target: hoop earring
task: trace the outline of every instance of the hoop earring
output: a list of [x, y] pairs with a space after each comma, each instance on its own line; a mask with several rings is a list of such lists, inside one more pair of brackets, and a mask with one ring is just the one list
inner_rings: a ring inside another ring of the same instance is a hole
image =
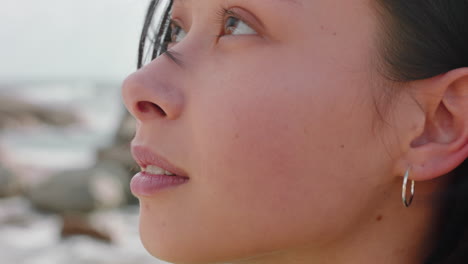
[[415, 191], [415, 184], [414, 180], [411, 180], [411, 195], [409, 199], [409, 201], [406, 197], [406, 188], [410, 170], [410, 168], [408, 168], [404, 176], [402, 188], [402, 200], [405, 207], [409, 207], [411, 204], [413, 200]]

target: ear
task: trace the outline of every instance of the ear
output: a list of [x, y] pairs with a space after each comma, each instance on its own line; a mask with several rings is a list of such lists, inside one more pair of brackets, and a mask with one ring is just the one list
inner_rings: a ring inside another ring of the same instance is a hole
[[421, 116], [425, 119], [419, 121], [419, 127], [408, 142], [410, 142], [407, 153], [403, 156], [400, 165], [399, 171], [404, 172], [409, 167], [411, 167], [411, 174], [410, 179], [417, 181], [421, 181], [433, 179], [447, 174], [456, 168], [467, 159], [468, 155], [468, 68], [460, 68], [435, 77], [415, 82], [411, 88], [414, 93], [412, 94], [414, 98], [423, 112]]

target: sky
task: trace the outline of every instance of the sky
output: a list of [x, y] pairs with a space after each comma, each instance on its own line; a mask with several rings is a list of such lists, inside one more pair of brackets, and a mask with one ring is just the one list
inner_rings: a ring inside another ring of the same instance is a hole
[[139, 35], [149, 0], [0, 0], [0, 81], [71, 79], [79, 79], [121, 81], [130, 73], [135, 70]]

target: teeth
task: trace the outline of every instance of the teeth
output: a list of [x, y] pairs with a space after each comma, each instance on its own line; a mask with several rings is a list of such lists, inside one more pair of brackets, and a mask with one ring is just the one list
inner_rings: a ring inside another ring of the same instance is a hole
[[174, 176], [176, 175], [172, 173], [163, 169], [153, 165], [150, 165], [146, 167], [146, 169], [142, 170], [150, 174], [157, 175], [165, 175]]
[[164, 171], [164, 174], [170, 176], [174, 176], [176, 175], [168, 171]]
[[163, 170], [163, 169], [153, 165], [150, 165], [146, 167], [145, 171], [151, 174], [158, 175], [164, 174], [165, 170]]

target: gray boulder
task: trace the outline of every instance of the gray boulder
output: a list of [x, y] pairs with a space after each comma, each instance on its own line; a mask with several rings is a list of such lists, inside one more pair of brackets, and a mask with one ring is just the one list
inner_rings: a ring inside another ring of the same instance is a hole
[[[97, 153], [97, 157], [98, 163], [106, 163], [110, 162], [119, 164], [125, 169], [127, 176], [127, 182], [129, 182], [132, 176], [139, 171], [139, 167], [132, 157], [130, 147], [130, 143], [135, 134], [136, 121], [127, 111], [120, 123], [119, 128], [118, 128], [114, 139], [111, 145], [101, 149]], [[134, 204], [138, 203], [138, 199], [133, 196], [129, 188], [129, 183], [125, 187], [127, 200], [129, 204]]]
[[111, 208], [117, 207], [125, 203], [128, 183], [127, 173], [118, 164], [107, 162], [109, 163], [102, 163], [92, 169], [71, 171], [62, 172], [52, 176], [43, 182], [33, 187], [27, 192], [27, 196], [35, 207], [45, 210], [59, 213], [78, 212], [87, 212], [98, 209]]
[[30, 126], [44, 124], [61, 127], [67, 126], [79, 122], [79, 120], [75, 113], [65, 110], [51, 109], [40, 106], [20, 100], [21, 99], [9, 98], [4, 96], [0, 96], [0, 129], [4, 129], [13, 127]]
[[0, 165], [0, 197], [7, 197], [12, 196], [19, 193], [21, 188], [20, 187], [20, 183], [18, 178], [10, 171]]

